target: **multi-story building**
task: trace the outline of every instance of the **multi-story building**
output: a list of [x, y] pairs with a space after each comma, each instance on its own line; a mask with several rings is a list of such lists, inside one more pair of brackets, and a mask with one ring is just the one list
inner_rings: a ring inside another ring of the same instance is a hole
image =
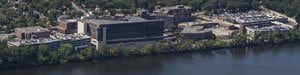
[[152, 17], [150, 11], [145, 9], [138, 9], [135, 15], [134, 13], [134, 16], [139, 16], [146, 19], [154, 19], [153, 15]]
[[51, 35], [51, 31], [45, 28], [43, 28], [39, 26], [33, 26], [35, 27], [31, 27], [17, 28], [15, 30], [15, 35], [16, 35], [18, 39], [31, 39], [44, 38], [49, 37]]
[[46, 45], [48, 46], [50, 50], [57, 50], [60, 46], [64, 44], [68, 44], [72, 45], [75, 50], [80, 50], [86, 48], [90, 45], [91, 41], [91, 40], [90, 36], [78, 34], [69, 34], [71, 35], [66, 35], [62, 36], [58, 35], [54, 35], [47, 38], [33, 39], [24, 39], [26, 40], [19, 39], [15, 39], [8, 42], [8, 46], [33, 46]]
[[[170, 20], [171, 17], [173, 20], [173, 24], [175, 24], [175, 25], [182, 22], [188, 22], [192, 20], [193, 19], [191, 13], [192, 15], [192, 8], [187, 6], [181, 5], [176, 5], [178, 6], [163, 7], [157, 6], [153, 12], [153, 16], [155, 16], [157, 20], [158, 19], [166, 20], [167, 17], [167, 20]], [[166, 23], [170, 23], [171, 22], [165, 21]]]
[[143, 46], [143, 45], [155, 42], [163, 39], [164, 22], [160, 20], [147, 20], [140, 17], [127, 16], [122, 19], [118, 19], [116, 20], [112, 19], [106, 20], [108, 19], [89, 19], [85, 20], [78, 24], [80, 28], [78, 31], [80, 33], [84, 33], [91, 36], [92, 38], [92, 43], [98, 48], [103, 45], [110, 46], [108, 45], [118, 44], [123, 43], [121, 44], [130, 45]]
[[223, 21], [229, 25], [235, 25], [233, 26], [238, 27], [240, 32], [242, 33], [246, 32], [246, 27], [252, 27], [254, 26], [259, 27], [263, 27], [271, 25], [273, 25], [275, 21], [278, 22], [284, 23], [288, 23], [288, 18], [278, 15], [270, 13], [271, 12], [259, 11], [248, 11], [250, 12], [242, 13], [238, 13], [222, 14], [218, 15], [218, 17], [219, 21]]
[[71, 20], [60, 20], [59, 23], [58, 32], [64, 34], [73, 34], [77, 32], [77, 20], [69, 19]]
[[272, 26], [258, 27], [256, 26], [246, 27], [249, 40], [250, 38], [251, 40], [255, 38], [258, 33], [261, 35], [267, 35], [271, 33], [272, 32], [279, 31], [281, 33], [289, 32], [287, 31], [291, 29], [291, 28], [286, 26], [274, 25], [270, 25]]
[[218, 23], [214, 22], [186, 22], [178, 24], [179, 29], [180, 28], [184, 28], [188, 26], [204, 26], [206, 28], [213, 28], [217, 27]]

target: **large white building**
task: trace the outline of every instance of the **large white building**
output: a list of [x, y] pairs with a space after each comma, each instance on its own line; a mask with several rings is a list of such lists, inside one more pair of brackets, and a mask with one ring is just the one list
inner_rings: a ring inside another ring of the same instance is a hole
[[51, 35], [51, 36], [47, 38], [33, 39], [25, 39], [27, 40], [16, 39], [9, 41], [8, 44], [10, 46], [26, 46], [24, 45], [33, 46], [46, 45], [48, 46], [50, 50], [57, 50], [60, 46], [64, 44], [68, 44], [72, 45], [75, 50], [80, 50], [86, 48], [90, 45], [91, 39], [91, 37], [86, 35], [78, 34], [71, 34], [67, 35]]
[[288, 32], [291, 28], [286, 26], [276, 25], [272, 25], [274, 26], [259, 27], [254, 27], [256, 26], [252, 27], [246, 27], [247, 31], [248, 38], [251, 40], [255, 38], [257, 34], [263, 35], [267, 35], [273, 32], [277, 31], [283, 33]]

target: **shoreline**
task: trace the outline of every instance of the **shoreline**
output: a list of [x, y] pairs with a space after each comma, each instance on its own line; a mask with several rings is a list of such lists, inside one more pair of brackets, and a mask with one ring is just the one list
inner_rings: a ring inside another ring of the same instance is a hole
[[[48, 64], [33, 65], [29, 66], [25, 66], [17, 68], [5, 69], [0, 70], [1, 71], [7, 71], [20, 70], [34, 68], [45, 66], [57, 65], [72, 64], [77, 64], [92, 63], [96, 62], [107, 61], [119, 58], [135, 58], [149, 56], [160, 56], [167, 55], [172, 54], [170, 55], [176, 54], [174, 55], [181, 54], [194, 53], [203, 52], [207, 52], [220, 50], [229, 49], [245, 48], [250, 47], [258, 47], [262, 45], [256, 44], [251, 44], [253, 45], [239, 46], [235, 46], [220, 48], [211, 48], [204, 50], [186, 50], [170, 52], [153, 53], [149, 54], [140, 54], [124, 56], [111, 56], [95, 58], [90, 60], [78, 61], [73, 61], [65, 63]], [[299, 41], [294, 41], [296, 42], [290, 42], [274, 44], [264, 44], [264, 46], [269, 46], [284, 45], [295, 44], [300, 43]]]
[[27, 46], [21, 47], [7, 47], [6, 42], [0, 42], [0, 49], [3, 48], [3, 50], [0, 50], [0, 54], [2, 54], [0, 61], [0, 70], [11, 70], [28, 68], [41, 66], [44, 65], [51, 65], [66, 64], [80, 62], [86, 62], [98, 60], [112, 59], [118, 57], [131, 57], [148, 56], [162, 54], [188, 53], [217, 50], [223, 49], [227, 49], [247, 47], [263, 46], [270, 45], [279, 45], [300, 42], [300, 30], [290, 30], [288, 33], [284, 34], [277, 32], [272, 32], [266, 35], [259, 34], [252, 40], [248, 39], [248, 36], [242, 34], [236, 35], [229, 41], [224, 40], [220, 39], [200, 40], [192, 40], [182, 41], [177, 44], [173, 44], [168, 42], [159, 42], [154, 45], [147, 45], [142, 48], [134, 47], [136, 46], [130, 47], [123, 47], [122, 44], [116, 45], [110, 48], [107, 48], [104, 46], [97, 50], [93, 48], [89, 48], [79, 51], [73, 50], [72, 45], [68, 44], [61, 45], [61, 47], [57, 50], [49, 50], [47, 45], [40, 45], [37, 47], [31, 47]]

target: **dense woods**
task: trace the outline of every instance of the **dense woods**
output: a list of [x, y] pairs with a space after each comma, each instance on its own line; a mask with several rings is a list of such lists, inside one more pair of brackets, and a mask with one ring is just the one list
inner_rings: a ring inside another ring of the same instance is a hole
[[299, 23], [300, 17], [300, 4], [299, 6], [300, 1], [298, 0], [262, 0], [262, 5], [264, 5], [273, 10], [276, 11], [283, 13], [291, 17], [293, 17], [297, 19]]

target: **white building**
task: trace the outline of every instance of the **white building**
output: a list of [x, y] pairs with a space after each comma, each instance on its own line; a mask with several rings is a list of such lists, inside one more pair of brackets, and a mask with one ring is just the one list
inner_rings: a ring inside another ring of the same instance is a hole
[[72, 45], [75, 50], [80, 50], [86, 48], [90, 45], [91, 41], [91, 37], [86, 35], [78, 34], [72, 34], [68, 35], [62, 35], [64, 36], [58, 35], [51, 35], [51, 36], [47, 38], [35, 39], [27, 39], [25, 40], [15, 39], [8, 42], [8, 46], [25, 46], [23, 45], [33, 46], [46, 45], [48, 46], [50, 50], [57, 50], [60, 46], [64, 44], [68, 44]]

